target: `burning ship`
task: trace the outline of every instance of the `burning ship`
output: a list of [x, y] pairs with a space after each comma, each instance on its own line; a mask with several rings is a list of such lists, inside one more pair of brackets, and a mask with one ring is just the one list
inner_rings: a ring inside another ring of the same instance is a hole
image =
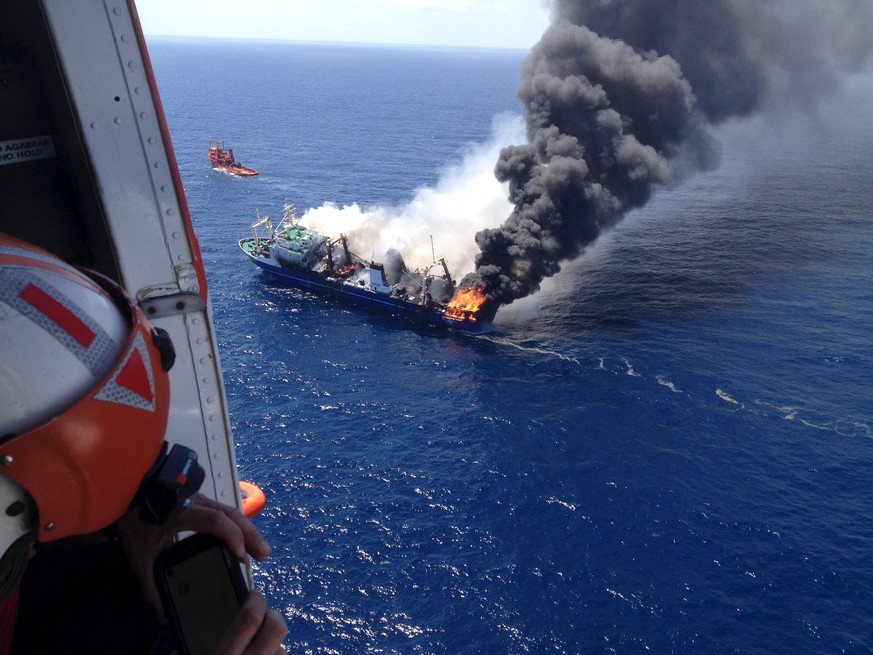
[[223, 171], [234, 175], [243, 176], [254, 176], [259, 174], [257, 170], [243, 166], [236, 161], [232, 149], [224, 149], [221, 140], [209, 146], [208, 157], [214, 169]]
[[293, 205], [285, 205], [282, 221], [274, 228], [268, 216], [259, 217], [252, 227], [253, 236], [239, 240], [239, 246], [253, 263], [296, 288], [332, 296], [418, 323], [457, 331], [477, 333], [489, 330], [498, 306], [487, 298], [481, 287], [456, 288], [444, 259], [437, 260], [423, 270], [409, 271], [397, 253], [386, 270], [386, 264], [362, 259], [350, 251], [344, 234], [334, 239], [301, 225]]

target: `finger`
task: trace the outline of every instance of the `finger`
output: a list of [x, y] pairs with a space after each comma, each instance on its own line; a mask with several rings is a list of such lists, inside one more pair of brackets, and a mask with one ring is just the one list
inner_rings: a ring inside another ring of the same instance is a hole
[[213, 534], [226, 544], [232, 553], [240, 560], [247, 563], [248, 559], [246, 552], [244, 535], [239, 525], [224, 512], [218, 509], [198, 504], [192, 504], [183, 512], [173, 517], [168, 527], [174, 532], [184, 532], [188, 531]]
[[238, 508], [229, 506], [199, 494], [192, 502], [192, 506], [208, 508], [223, 514], [236, 524], [242, 534], [244, 549], [259, 561], [265, 561], [269, 556], [272, 550], [257, 528]]
[[281, 614], [275, 610], [268, 610], [265, 614], [262, 622], [254, 638], [247, 647], [246, 653], [253, 655], [273, 655], [286, 652], [282, 645], [287, 633], [287, 627]]
[[227, 655], [246, 652], [250, 652], [249, 646], [258, 632], [267, 614], [267, 605], [266, 598], [259, 591], [251, 590], [234, 620], [222, 636], [215, 651], [217, 655]]

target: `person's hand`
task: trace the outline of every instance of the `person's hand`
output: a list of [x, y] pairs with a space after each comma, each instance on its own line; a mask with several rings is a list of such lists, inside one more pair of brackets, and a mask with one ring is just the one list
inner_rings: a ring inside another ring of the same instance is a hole
[[[258, 561], [267, 560], [271, 550], [259, 531], [239, 509], [225, 505], [199, 494], [184, 511], [174, 515], [162, 525], [147, 524], [139, 520], [135, 512], [129, 512], [115, 523], [126, 556], [139, 582], [143, 595], [163, 620], [163, 611], [153, 575], [153, 567], [157, 554], [172, 544], [174, 535], [180, 532], [196, 532], [213, 534], [224, 542], [230, 551], [243, 563], [248, 563], [250, 555]], [[228, 655], [239, 653], [265, 654], [286, 653], [281, 644], [287, 632], [284, 620], [276, 610], [268, 610], [265, 598], [260, 592], [251, 591], [238, 615], [223, 637], [217, 653]]]
[[166, 536], [171, 538], [175, 533], [188, 531], [213, 534], [224, 542], [233, 554], [243, 563], [249, 563], [249, 554], [259, 561], [264, 561], [269, 557], [271, 550], [258, 529], [254, 525], [239, 509], [226, 505], [199, 494], [193, 498], [188, 508], [174, 515], [161, 527]]
[[243, 653], [247, 655], [275, 655], [287, 653], [281, 644], [287, 633], [287, 627], [281, 614], [275, 610], [268, 609], [266, 598], [258, 590], [251, 590], [239, 613], [220, 640], [213, 655], [235, 655]]

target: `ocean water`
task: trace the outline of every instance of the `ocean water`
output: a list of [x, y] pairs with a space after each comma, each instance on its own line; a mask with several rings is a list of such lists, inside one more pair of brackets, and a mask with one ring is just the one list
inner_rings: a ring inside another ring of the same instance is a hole
[[[717, 133], [723, 150], [721, 167], [660, 192], [531, 297], [499, 311], [493, 334], [477, 337], [441, 333], [284, 287], [253, 268], [236, 247], [259, 212], [278, 216], [285, 201], [304, 211], [326, 204], [407, 207], [420, 188], [434, 188], [470, 150], [493, 140], [495, 118], [521, 115], [516, 92], [524, 52], [150, 39], [149, 45], [190, 208], [205, 260], [241, 477], [257, 482], [268, 494], [268, 508], [256, 521], [274, 547], [271, 560], [255, 569], [256, 582], [288, 620], [290, 653], [861, 653], [873, 650], [873, 272], [872, 75], [852, 78], [814, 112], [789, 111], [725, 126]], [[262, 172], [256, 179], [238, 179], [210, 170], [205, 149], [218, 137], [234, 148], [238, 159]]]

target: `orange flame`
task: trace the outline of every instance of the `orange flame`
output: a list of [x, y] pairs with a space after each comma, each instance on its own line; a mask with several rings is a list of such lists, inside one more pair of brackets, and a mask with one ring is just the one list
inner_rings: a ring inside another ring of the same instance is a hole
[[478, 286], [476, 287], [458, 289], [455, 295], [448, 305], [445, 315], [447, 318], [460, 321], [465, 319], [476, 320], [475, 315], [488, 298], [485, 296], [483, 287]]

